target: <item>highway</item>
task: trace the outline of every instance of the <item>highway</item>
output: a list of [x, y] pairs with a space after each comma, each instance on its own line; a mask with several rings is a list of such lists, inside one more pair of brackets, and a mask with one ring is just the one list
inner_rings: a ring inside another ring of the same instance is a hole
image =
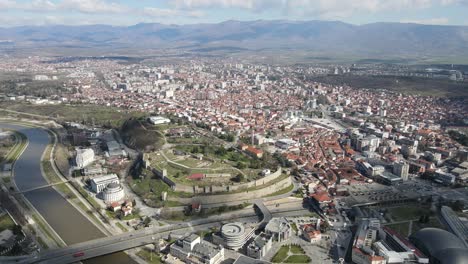
[[[83, 260], [124, 250], [145, 245], [152, 243], [160, 238], [166, 237], [170, 234], [177, 234], [181, 235], [211, 228], [212, 227], [219, 227], [225, 222], [233, 220], [232, 215], [226, 214], [224, 215], [214, 216], [207, 218], [194, 220], [189, 222], [159, 227], [161, 226], [124, 233], [110, 237], [101, 238], [81, 243], [76, 244], [63, 248], [46, 251], [19, 262], [24, 264], [37, 263], [65, 264]], [[309, 211], [302, 209], [296, 209], [292, 210], [286, 209], [282, 211], [274, 213], [273, 216], [284, 216], [303, 215]], [[259, 222], [258, 216], [253, 211], [250, 213], [245, 213], [239, 216], [234, 220], [244, 222]]]

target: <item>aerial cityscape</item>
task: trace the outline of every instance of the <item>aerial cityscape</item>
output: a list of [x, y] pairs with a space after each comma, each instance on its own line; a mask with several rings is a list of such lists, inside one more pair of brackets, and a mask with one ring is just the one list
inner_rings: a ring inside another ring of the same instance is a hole
[[[0, 30], [0, 263], [187, 263], [200, 264], [327, 263], [388, 264], [405, 263], [468, 264], [468, 24], [457, 9], [468, 11], [465, 1], [427, 1], [426, 6], [418, 6], [420, 1], [404, 1], [351, 4], [359, 1], [304, 1], [296, 6], [294, 1], [160, 1], [138, 4], [122, 1], [0, 1], [0, 14], [5, 13]], [[395, 16], [404, 9], [413, 12], [418, 19]], [[119, 23], [113, 15], [122, 16]]]

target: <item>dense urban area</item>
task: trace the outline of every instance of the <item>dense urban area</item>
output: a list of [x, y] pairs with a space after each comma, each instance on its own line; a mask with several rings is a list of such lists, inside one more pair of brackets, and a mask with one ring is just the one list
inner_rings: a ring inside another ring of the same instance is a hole
[[132, 60], [122, 57], [4, 57], [0, 61], [0, 263], [154, 263], [346, 263], [369, 264], [404, 263], [468, 263], [468, 81], [468, 68], [459, 65], [339, 64], [304, 64], [282, 65], [255, 64], [242, 59], [199, 57], [169, 61], [155, 58]]

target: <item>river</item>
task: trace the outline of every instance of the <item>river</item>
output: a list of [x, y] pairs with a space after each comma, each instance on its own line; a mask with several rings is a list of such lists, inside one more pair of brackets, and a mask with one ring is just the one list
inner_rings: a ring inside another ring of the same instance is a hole
[[[51, 187], [47, 187], [25, 193], [25, 196], [29, 201], [55, 231], [61, 237], [65, 243], [69, 245], [106, 236], [99, 229], [84, 216], [55, 190]], [[48, 133], [44, 129], [27, 127], [19, 125], [0, 122], [0, 128], [12, 129], [22, 133], [28, 138], [29, 144], [24, 152], [14, 165], [14, 180], [19, 190], [25, 190], [46, 185], [48, 184], [41, 172], [40, 167], [42, 155], [50, 141]], [[117, 264], [136, 263], [126, 253], [120, 252], [84, 261], [88, 264], [108, 263]]]

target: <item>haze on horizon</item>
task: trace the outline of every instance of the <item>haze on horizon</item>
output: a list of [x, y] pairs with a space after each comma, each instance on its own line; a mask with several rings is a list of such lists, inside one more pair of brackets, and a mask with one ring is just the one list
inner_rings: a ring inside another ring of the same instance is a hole
[[468, 11], [468, 0], [394, 0], [390, 1], [382, 0], [332, 0], [186, 0], [158, 0], [154, 1], [144, 0], [140, 1], [120, 0], [0, 0], [0, 24], [4, 27], [9, 27], [29, 25], [83, 25], [96, 24], [119, 25], [130, 25], [142, 23], [186, 24], [209, 23], [216, 23], [228, 20], [275, 20], [279, 19], [298, 20], [337, 20], [353, 24], [365, 24], [379, 22], [393, 22], [447, 25], [468, 25], [468, 19], [465, 15]]

